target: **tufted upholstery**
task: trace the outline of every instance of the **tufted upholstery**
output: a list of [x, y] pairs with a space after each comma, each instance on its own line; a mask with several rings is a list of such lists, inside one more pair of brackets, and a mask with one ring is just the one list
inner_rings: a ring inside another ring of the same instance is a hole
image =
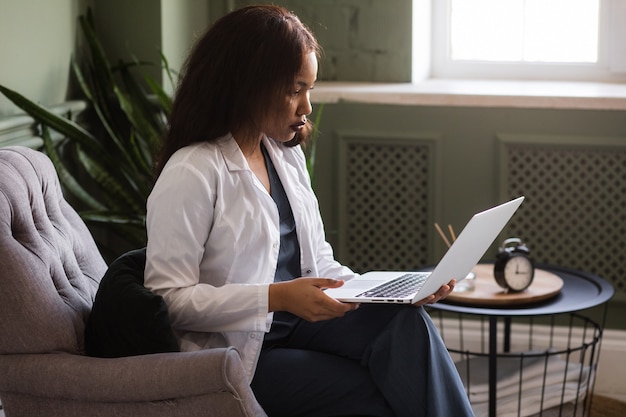
[[1, 150], [0, 169], [0, 254], [0, 299], [2, 303], [2, 319], [0, 323], [0, 334], [13, 336], [1, 338], [0, 353], [35, 353], [57, 351], [72, 353], [82, 353], [84, 324], [90, 311], [91, 304], [97, 290], [99, 281], [107, 267], [85, 225], [63, 197], [54, 167], [44, 154], [25, 148], [6, 148]]
[[108, 269], [86, 226], [63, 197], [54, 167], [45, 154], [23, 147], [0, 148], [0, 397], [7, 417], [44, 415], [48, 417], [67, 416], [186, 416], [266, 416], [250, 390], [237, 352], [232, 348], [157, 354], [111, 359], [84, 356], [84, 330], [100, 280]]

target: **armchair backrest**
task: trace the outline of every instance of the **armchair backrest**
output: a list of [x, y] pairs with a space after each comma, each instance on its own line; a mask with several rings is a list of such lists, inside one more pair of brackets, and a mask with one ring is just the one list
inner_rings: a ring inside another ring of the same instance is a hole
[[45, 154], [28, 148], [15, 146], [0, 149], [0, 354], [58, 352], [84, 353], [84, 328], [101, 278], [105, 273], [107, 266], [84, 222], [63, 197], [57, 174], [50, 160]]

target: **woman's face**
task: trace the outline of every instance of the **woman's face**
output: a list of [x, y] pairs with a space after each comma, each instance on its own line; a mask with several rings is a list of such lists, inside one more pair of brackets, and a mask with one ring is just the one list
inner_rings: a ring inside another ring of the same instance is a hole
[[317, 77], [318, 63], [315, 53], [312, 52], [304, 56], [304, 61], [301, 69], [295, 78], [295, 83], [287, 97], [288, 105], [277, 114], [275, 118], [271, 118], [264, 130], [267, 135], [280, 142], [287, 142], [293, 139], [296, 134], [303, 129], [308, 116], [312, 111], [312, 107], [310, 101], [310, 92], [313, 88]]

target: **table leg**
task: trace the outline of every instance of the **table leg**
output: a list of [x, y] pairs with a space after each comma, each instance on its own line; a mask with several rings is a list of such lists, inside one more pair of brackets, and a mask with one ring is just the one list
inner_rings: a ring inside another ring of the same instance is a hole
[[506, 316], [508, 317], [504, 317], [504, 334], [503, 347], [503, 351], [507, 353], [510, 352], [510, 347], [511, 325], [511, 317]]
[[488, 405], [489, 417], [496, 417], [497, 382], [497, 316], [490, 316], [489, 319], [489, 401]]

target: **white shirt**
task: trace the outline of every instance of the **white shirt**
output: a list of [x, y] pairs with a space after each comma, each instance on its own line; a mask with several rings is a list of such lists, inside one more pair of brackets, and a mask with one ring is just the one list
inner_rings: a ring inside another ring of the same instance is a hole
[[[279, 218], [277, 207], [268, 192], [250, 169], [242, 152], [230, 134], [215, 142], [194, 144], [179, 150], [170, 158], [159, 177], [147, 201], [147, 228], [148, 236], [145, 286], [163, 297], [168, 306], [172, 325], [179, 337], [181, 349], [185, 351], [224, 346], [235, 346], [241, 354], [249, 379], [253, 377], [264, 334], [270, 330], [272, 315], [268, 310], [268, 289], [274, 278], [280, 245]], [[275, 166], [291, 205], [301, 252], [301, 275], [312, 277], [345, 278], [355, 274], [335, 261], [330, 245], [326, 242], [317, 200], [312, 190], [303, 151], [299, 146], [289, 148], [264, 136], [263, 141]]]

